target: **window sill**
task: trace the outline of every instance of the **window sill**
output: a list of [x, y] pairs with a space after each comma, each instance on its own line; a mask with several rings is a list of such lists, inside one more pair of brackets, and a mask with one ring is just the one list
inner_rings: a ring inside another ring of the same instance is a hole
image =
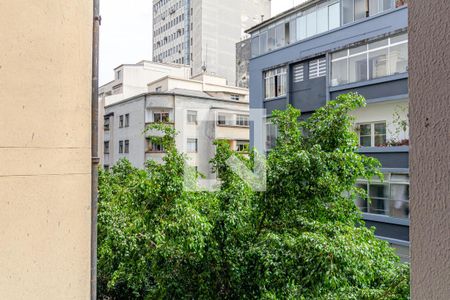
[[364, 213], [363, 211], [363, 220], [367, 221], [371, 221], [385, 223], [399, 225], [404, 226], [408, 226], [411, 224], [410, 223], [409, 219], [405, 219], [392, 217], [390, 216], [373, 214], [369, 213]]
[[286, 95], [284, 95], [282, 96], [275, 97], [271, 98], [266, 98], [265, 97], [264, 102], [274, 101], [277, 100], [284, 99], [288, 96]]
[[361, 147], [356, 151], [359, 153], [407, 153], [409, 152], [409, 146], [387, 146], [385, 147]]
[[215, 124], [219, 127], [237, 128], [249, 128], [249, 126], [234, 125], [222, 124]]

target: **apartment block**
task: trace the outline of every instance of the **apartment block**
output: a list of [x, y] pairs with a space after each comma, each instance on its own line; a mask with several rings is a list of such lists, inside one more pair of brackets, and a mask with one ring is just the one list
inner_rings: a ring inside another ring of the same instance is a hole
[[270, 17], [270, 0], [254, 0], [250, 1], [230, 0], [225, 1], [213, 0], [153, 0], [153, 61], [158, 62], [185, 64], [191, 66], [191, 75], [194, 76], [205, 73], [226, 78], [228, 84], [235, 85], [235, 67], [236, 63], [235, 50], [235, 44], [245, 36], [245, 29], [260, 23], [262, 19]]
[[267, 118], [255, 121], [255, 125], [251, 127], [251, 141], [255, 140], [255, 127], [267, 126], [267, 147], [272, 146], [276, 136], [276, 128], [270, 124], [270, 116], [274, 110], [283, 110], [290, 104], [301, 110], [305, 118], [332, 99], [343, 93], [358, 92], [366, 98], [368, 105], [354, 112], [355, 121], [354, 128], [358, 135], [360, 144], [359, 153], [379, 159], [385, 176], [384, 181], [376, 179], [370, 182], [362, 179], [357, 184], [368, 192], [371, 202], [361, 199], [356, 203], [362, 211], [367, 226], [375, 226], [377, 236], [388, 241], [399, 250], [399, 254], [406, 260], [409, 255], [409, 183], [408, 66], [408, 15], [407, 0], [314, 0], [308, 1], [251, 28], [247, 31], [252, 37], [251, 57], [249, 65], [250, 108], [266, 109]]
[[190, 79], [168, 75], [150, 82], [146, 86], [148, 91], [131, 97], [125, 97], [121, 101], [107, 102], [105, 109], [103, 130], [104, 134], [102, 163], [107, 170], [123, 158], [127, 158], [135, 167], [143, 168], [148, 159], [161, 162], [166, 152], [162, 146], [153, 142], [149, 137], [160, 136], [161, 132], [144, 132], [148, 125], [156, 123], [163, 123], [174, 127], [178, 133], [176, 137], [176, 145], [178, 150], [186, 154], [189, 159], [188, 163], [209, 179], [214, 179], [209, 162], [215, 154], [214, 140], [225, 140], [229, 142], [231, 148], [244, 154], [248, 151], [249, 139], [249, 113], [248, 90], [226, 85], [226, 79], [203, 74]]

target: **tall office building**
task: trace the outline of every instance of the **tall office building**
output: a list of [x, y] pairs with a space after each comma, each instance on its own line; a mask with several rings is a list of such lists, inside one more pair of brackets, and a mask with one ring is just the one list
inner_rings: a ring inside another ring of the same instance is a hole
[[191, 75], [195, 76], [204, 73], [223, 77], [227, 79], [228, 83], [234, 85], [236, 81], [235, 69], [236, 67], [235, 44], [246, 36], [245, 30], [270, 17], [270, 0], [229, 0], [225, 1], [215, 0], [153, 0], [153, 61], [158, 62], [186, 64], [191, 66]]

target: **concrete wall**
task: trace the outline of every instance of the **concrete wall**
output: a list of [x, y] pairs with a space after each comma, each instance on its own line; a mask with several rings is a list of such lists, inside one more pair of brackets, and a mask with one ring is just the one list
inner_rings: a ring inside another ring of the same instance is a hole
[[412, 299], [450, 299], [450, 219], [449, 215], [450, 201], [450, 155], [449, 146], [450, 136], [449, 132], [450, 124], [450, 41], [449, 37], [450, 19], [450, 1], [436, 1], [416, 0], [409, 1], [410, 13], [410, 46], [409, 50], [410, 94], [411, 145], [411, 209]]
[[0, 299], [89, 299], [90, 287], [91, 177], [91, 83], [93, 3], [87, 0], [69, 1], [37, 0], [0, 1], [0, 24], [1, 32], [0, 55], [0, 128], [0, 255]]

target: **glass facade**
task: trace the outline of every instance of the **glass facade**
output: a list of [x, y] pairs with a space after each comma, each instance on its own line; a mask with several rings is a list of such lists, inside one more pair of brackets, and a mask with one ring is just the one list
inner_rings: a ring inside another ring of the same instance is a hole
[[406, 174], [398, 174], [390, 173], [385, 175], [384, 181], [382, 181], [378, 178], [373, 178], [370, 182], [366, 180], [358, 180], [357, 187], [361, 188], [369, 197], [360, 197], [356, 200], [356, 204], [362, 212], [371, 214], [384, 215], [396, 218], [407, 219], [409, 218], [409, 176]]
[[328, 0], [311, 7], [273, 23], [264, 28], [252, 33], [252, 58], [296, 42], [339, 27], [342, 25], [372, 16], [387, 10], [405, 5], [407, 0]]
[[331, 80], [330, 84], [333, 86], [362, 81], [407, 72], [408, 66], [408, 44], [407, 33], [403, 33], [389, 38], [373, 42], [356, 47], [333, 53], [331, 60]]

